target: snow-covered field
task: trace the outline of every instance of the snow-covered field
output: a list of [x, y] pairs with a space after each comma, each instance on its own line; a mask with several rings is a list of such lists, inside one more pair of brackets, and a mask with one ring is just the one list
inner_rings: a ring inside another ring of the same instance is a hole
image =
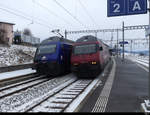
[[149, 67], [149, 56], [141, 56], [137, 54], [133, 54], [127, 53], [125, 55], [126, 58], [131, 60], [135, 62], [143, 65], [147, 67]]
[[33, 61], [33, 59], [36, 49], [35, 47], [30, 47], [18, 45], [11, 45], [11, 47], [8, 47], [0, 46], [0, 67], [3, 67], [13, 65], [17, 65], [21, 64], [32, 63]]

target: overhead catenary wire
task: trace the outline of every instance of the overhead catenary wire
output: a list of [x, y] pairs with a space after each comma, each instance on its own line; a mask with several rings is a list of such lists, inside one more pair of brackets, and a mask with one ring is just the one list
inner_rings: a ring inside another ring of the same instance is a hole
[[[23, 18], [23, 19], [31, 21], [32, 25], [33, 23], [33, 19], [35, 23], [50, 29], [52, 29], [53, 26], [54, 28], [54, 25], [48, 24], [47, 24], [48, 23], [43, 20], [38, 18], [36, 18], [36, 22], [33, 18], [33, 16], [30, 16], [30, 15], [23, 12], [19, 10], [13, 9], [6, 6], [4, 7], [6, 8], [2, 7], [1, 6], [5, 6], [1, 4], [0, 5], [1, 5], [0, 8], [0, 9], [4, 11], [12, 14], [19, 17]], [[55, 24], [55, 27], [59, 27], [57, 26]], [[46, 24], [42, 23], [45, 22]]]
[[56, 0], [52, 0], [60, 7], [68, 14], [81, 25], [85, 28], [89, 28], [87, 26], [82, 23], [79, 19], [74, 16], [63, 6], [58, 2]]
[[6, 9], [10, 11], [13, 11], [21, 14], [25, 14], [23, 16], [31, 17], [33, 20], [33, 16], [32, 16], [21, 11], [16, 9], [13, 9], [5, 5], [1, 4], [0, 3], [0, 7], [4, 9]]
[[62, 20], [67, 24], [71, 24], [71, 23], [62, 17], [58, 15], [45, 6], [39, 3], [34, 1], [34, 3], [41, 7], [42, 8], [46, 10], [47, 10], [48, 13], [56, 17], [61, 20]]
[[[0, 7], [0, 9], [7, 12], [19, 17], [23, 18], [27, 20], [32, 21], [32, 19], [22, 15], [18, 14], [7, 9], [3, 8]], [[47, 24], [43, 24], [39, 22], [36, 21], [34, 22], [45, 27], [50, 28], [52, 27], [45, 25]]]
[[97, 26], [98, 25], [90, 14], [87, 9], [83, 4], [81, 1], [82, 0], [78, 0], [79, 2], [79, 3], [83, 9], [84, 11], [88, 16], [91, 20], [94, 25]]

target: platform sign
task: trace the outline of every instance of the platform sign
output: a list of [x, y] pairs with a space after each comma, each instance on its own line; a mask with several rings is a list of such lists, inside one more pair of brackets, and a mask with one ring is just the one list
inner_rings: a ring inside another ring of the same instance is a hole
[[114, 16], [129, 15], [139, 14], [143, 14], [147, 13], [147, 0], [107, 0], [107, 6], [108, 4], [107, 9], [107, 16], [110, 17]]
[[122, 42], [124, 41], [118, 43], [121, 44], [130, 44], [126, 41]]

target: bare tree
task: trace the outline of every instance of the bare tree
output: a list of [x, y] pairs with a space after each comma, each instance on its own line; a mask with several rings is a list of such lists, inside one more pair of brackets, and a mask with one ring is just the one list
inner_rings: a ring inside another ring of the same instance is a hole
[[32, 33], [30, 29], [26, 28], [25, 28], [23, 32], [24, 35], [32, 36]]

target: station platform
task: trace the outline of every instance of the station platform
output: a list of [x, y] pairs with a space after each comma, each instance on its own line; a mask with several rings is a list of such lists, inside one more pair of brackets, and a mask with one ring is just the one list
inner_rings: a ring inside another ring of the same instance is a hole
[[[148, 94], [148, 72], [142, 68], [137, 64], [131, 60], [125, 59], [123, 63], [121, 59], [122, 58], [114, 58], [114, 61], [116, 66], [113, 66], [114, 70], [115, 68], [114, 77], [112, 77], [112, 80], [107, 80], [109, 79], [109, 75], [106, 82], [105, 83], [103, 89], [102, 86], [98, 86], [95, 90], [88, 98], [81, 109], [80, 108], [79, 112], [141, 112], [141, 103], [143, 103], [146, 98], [147, 100]], [[107, 87], [111, 87], [110, 90], [110, 92], [104, 95], [102, 95], [103, 92], [107, 92], [109, 88]], [[96, 109], [94, 111], [94, 109], [96, 105]]]

